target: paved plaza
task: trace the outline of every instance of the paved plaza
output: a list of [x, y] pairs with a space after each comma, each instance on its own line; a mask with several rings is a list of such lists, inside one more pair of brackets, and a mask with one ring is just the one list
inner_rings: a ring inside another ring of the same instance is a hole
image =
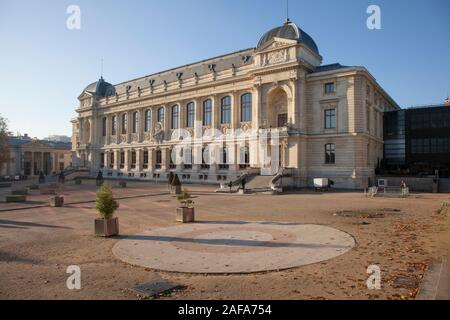
[[[0, 299], [135, 299], [140, 298], [131, 288], [154, 281], [167, 281], [181, 288], [158, 298], [163, 299], [414, 299], [429, 266], [435, 261], [448, 260], [450, 236], [449, 214], [437, 214], [436, 210], [448, 198], [448, 194], [415, 194], [407, 199], [395, 198], [366, 198], [362, 192], [314, 192], [306, 190], [279, 195], [231, 195], [214, 193], [216, 186], [186, 185], [194, 197], [197, 223], [191, 224], [175, 223], [175, 209], [178, 203], [165, 184], [138, 183], [129, 182], [127, 188], [120, 188], [113, 182], [113, 192], [120, 205], [117, 213], [120, 223], [120, 236], [106, 239], [94, 236], [94, 219], [98, 216], [94, 203], [96, 188], [93, 181], [84, 181], [80, 187], [68, 182], [59, 192], [65, 195], [66, 205], [62, 208], [48, 207], [48, 196], [32, 190], [25, 204], [7, 204], [2, 201], [9, 190], [0, 189]], [[67, 266], [76, 265], [81, 269], [81, 290], [67, 290]], [[367, 269], [372, 264], [381, 268], [382, 290], [368, 290], [366, 282], [369, 276]]]

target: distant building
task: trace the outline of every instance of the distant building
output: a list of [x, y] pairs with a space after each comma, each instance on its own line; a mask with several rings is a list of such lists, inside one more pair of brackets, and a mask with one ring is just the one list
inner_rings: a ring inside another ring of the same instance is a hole
[[56, 142], [60, 142], [71, 143], [71, 137], [63, 135], [51, 135], [49, 136], [44, 138], [43, 140], [48, 141]]
[[41, 170], [46, 174], [50, 174], [54, 172], [59, 172], [71, 166], [71, 144], [66, 142], [58, 142], [32, 139], [26, 135], [22, 136], [9, 137], [10, 160], [0, 168], [0, 176], [37, 176]]
[[441, 176], [448, 176], [450, 171], [450, 104], [448, 98], [443, 104], [437, 105], [416, 107], [384, 113], [384, 162], [387, 168], [401, 168], [409, 170], [412, 174], [433, 174], [435, 170], [439, 170]]

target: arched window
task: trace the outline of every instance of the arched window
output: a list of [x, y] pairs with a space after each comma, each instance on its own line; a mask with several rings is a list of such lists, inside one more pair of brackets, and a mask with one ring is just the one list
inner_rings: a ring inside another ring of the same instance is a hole
[[221, 123], [224, 124], [229, 124], [231, 121], [231, 100], [230, 96], [227, 96], [221, 99]]
[[156, 150], [155, 158], [156, 156], [155, 167], [156, 169], [160, 169], [161, 168], [162, 160], [162, 154], [161, 150]]
[[158, 122], [164, 123], [164, 107], [160, 107], [158, 110], [158, 114], [157, 118]]
[[128, 121], [127, 115], [126, 113], [122, 115], [122, 134], [126, 134], [127, 133], [127, 129]]
[[252, 120], [252, 97], [251, 93], [247, 93], [241, 96], [241, 122], [247, 122]]
[[145, 113], [145, 132], [149, 132], [151, 128], [152, 124], [152, 114], [151, 110], [146, 110]]
[[112, 116], [111, 121], [111, 129], [112, 135], [116, 135], [117, 133], [117, 116], [113, 115], [115, 116]]
[[171, 123], [171, 128], [174, 129], [178, 129], [179, 127], [179, 106], [177, 105], [173, 105], [171, 109], [171, 118], [172, 116]]
[[137, 133], [139, 126], [139, 115], [137, 111], [133, 113], [133, 124], [132, 131], [133, 133]]
[[194, 127], [195, 117], [195, 106], [193, 102], [191, 102], [187, 104], [186, 111], [186, 117], [187, 121], [186, 125], [188, 128], [192, 128]]
[[203, 101], [203, 124], [204, 126], [211, 125], [212, 119], [212, 102], [210, 99]]

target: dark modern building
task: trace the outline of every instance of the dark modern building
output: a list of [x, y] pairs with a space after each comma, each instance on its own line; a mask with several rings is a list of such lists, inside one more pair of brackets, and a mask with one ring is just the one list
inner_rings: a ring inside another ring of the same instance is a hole
[[435, 170], [439, 170], [440, 175], [444, 177], [448, 176], [450, 171], [450, 101], [447, 99], [444, 104], [440, 105], [417, 107], [388, 112], [384, 113], [384, 166], [388, 169], [398, 169], [405, 170], [412, 174], [434, 174]]

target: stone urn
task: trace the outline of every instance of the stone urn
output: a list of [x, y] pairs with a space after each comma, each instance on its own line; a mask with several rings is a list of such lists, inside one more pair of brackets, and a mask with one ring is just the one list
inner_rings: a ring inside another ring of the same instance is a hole
[[101, 218], [95, 219], [95, 235], [97, 236], [106, 237], [115, 236], [119, 234], [119, 221], [118, 217], [113, 217], [115, 218], [107, 219]]
[[176, 221], [178, 222], [187, 223], [191, 223], [195, 221], [195, 211], [194, 207], [182, 206], [181, 207], [177, 207], [176, 216]]
[[63, 207], [64, 203], [64, 196], [53, 196], [55, 197], [50, 197], [50, 206], [55, 207]]

